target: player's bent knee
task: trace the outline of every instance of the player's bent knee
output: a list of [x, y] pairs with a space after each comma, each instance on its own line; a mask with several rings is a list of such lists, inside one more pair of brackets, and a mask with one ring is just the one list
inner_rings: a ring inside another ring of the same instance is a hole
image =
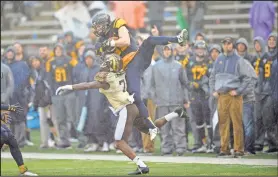
[[121, 148], [124, 143], [124, 140], [116, 140], [115, 142], [115, 146], [117, 149]]

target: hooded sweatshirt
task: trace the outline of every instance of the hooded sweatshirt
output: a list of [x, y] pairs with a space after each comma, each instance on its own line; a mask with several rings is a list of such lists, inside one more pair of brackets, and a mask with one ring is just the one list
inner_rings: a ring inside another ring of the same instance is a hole
[[[207, 74], [208, 76], [209, 77], [212, 71], [215, 60], [212, 59], [210, 55], [208, 62], [207, 60], [208, 70]], [[219, 56], [222, 52], [222, 50], [220, 45], [216, 44], [211, 44], [209, 48], [209, 54], [211, 53], [213, 49], [215, 49], [219, 52]]]
[[273, 60], [277, 59], [277, 33], [276, 32], [272, 32], [268, 37], [267, 41], [268, 40], [269, 40], [270, 37], [272, 37], [276, 38], [276, 45], [274, 48], [270, 48], [268, 45], [268, 54], [271, 58], [271, 60], [275, 61]]
[[71, 85], [73, 84], [72, 79], [72, 66], [70, 62], [71, 61], [70, 57], [67, 56], [63, 46], [62, 44], [56, 44], [53, 50], [54, 52], [56, 47], [61, 47], [62, 51], [63, 49], [63, 54], [60, 56], [59, 57], [55, 55], [53, 60], [51, 61], [50, 66], [49, 79], [49, 84], [51, 87], [51, 88], [53, 95], [56, 91], [58, 87], [66, 85]]
[[12, 96], [12, 94], [14, 90], [14, 81], [12, 72], [8, 66], [2, 62], [2, 59], [1, 62], [1, 103], [8, 104], [9, 104], [9, 100]]
[[235, 51], [233, 51], [227, 54], [220, 54], [215, 63], [209, 79], [210, 90], [212, 93], [216, 91], [216, 92], [221, 93], [227, 93], [232, 90], [236, 90], [236, 91], [238, 95], [242, 95], [244, 91], [251, 81], [251, 79], [247, 71], [246, 70], [246, 64], [242, 58], [235, 53]]
[[[152, 72], [151, 76], [150, 87], [150, 91], [151, 99], [154, 101], [156, 105], [161, 106], [174, 106], [183, 105], [183, 104], [188, 102], [188, 93], [187, 89], [188, 81], [185, 70], [184, 70], [182, 66], [179, 62], [174, 60], [174, 56], [170, 57], [166, 59], [164, 56], [163, 60], [159, 60], [156, 64], [151, 67]], [[170, 47], [172, 51], [171, 46], [167, 46]]]
[[258, 77], [258, 82], [257, 80], [255, 91], [256, 95], [259, 100], [263, 99], [266, 95], [270, 95], [271, 93], [270, 81], [271, 71], [271, 66], [272, 61], [270, 61], [270, 58], [265, 49], [265, 42], [262, 37], [258, 37], [254, 38], [254, 45], [256, 41], [258, 41], [261, 47], [262, 51], [261, 53], [256, 52], [256, 55], [254, 60], [253, 61], [253, 66]]
[[6, 53], [10, 51], [12, 51], [14, 54], [14, 56], [12, 60], [10, 60], [6, 59], [7, 64], [10, 68], [13, 74], [14, 82], [14, 86], [15, 92], [20, 92], [24, 91], [24, 90], [27, 86], [29, 82], [28, 81], [30, 73], [30, 70], [26, 62], [22, 60], [20, 61], [16, 61], [15, 58], [15, 53], [16, 55], [15, 48], [13, 47], [8, 47], [8, 50], [7, 48]]
[[239, 55], [250, 62], [251, 64], [253, 59], [254, 59], [254, 55], [253, 57], [252, 55], [248, 53], [248, 46], [249, 48], [247, 40], [244, 38], [239, 38], [236, 42], [236, 46], [241, 43], [244, 44], [246, 49], [243, 55], [240, 55], [237, 51], [238, 56]]

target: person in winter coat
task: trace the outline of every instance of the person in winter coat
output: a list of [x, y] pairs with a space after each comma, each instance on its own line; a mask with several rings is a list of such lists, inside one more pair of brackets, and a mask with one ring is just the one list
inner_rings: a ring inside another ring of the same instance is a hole
[[25, 61], [21, 60], [15, 60], [16, 54], [16, 49], [13, 47], [8, 47], [5, 54], [6, 57], [6, 61], [11, 70], [13, 74], [14, 82], [14, 90], [13, 95], [10, 101], [10, 104], [14, 104], [18, 103], [23, 107], [25, 112], [22, 116], [15, 116], [16, 118], [11, 125], [11, 128], [15, 135], [16, 139], [18, 142], [19, 147], [23, 147], [26, 143], [25, 132], [26, 127], [25, 124], [28, 106], [28, 89], [29, 83], [28, 81], [30, 73], [30, 70], [28, 66]]
[[[92, 90], [80, 91], [78, 98], [80, 101], [80, 106], [82, 107], [86, 106], [88, 110], [86, 122], [83, 130], [88, 140], [86, 147], [84, 149], [85, 152], [92, 152], [97, 150], [102, 145], [102, 151], [109, 151], [107, 135], [108, 123], [108, 114], [105, 113], [105, 108], [108, 107], [105, 97], [99, 91], [95, 89], [90, 89]], [[94, 52], [88, 51], [85, 55], [85, 63], [80, 73], [80, 78], [79, 83], [88, 82], [93, 81], [96, 74], [100, 69], [99, 65], [96, 64], [95, 61], [96, 56]]]
[[[273, 36], [270, 36], [268, 40], [269, 51], [274, 50], [272, 49], [276, 50], [276, 57], [273, 57], [272, 72], [271, 82], [272, 92], [272, 96], [274, 104], [273, 103], [275, 113], [276, 121], [278, 121], [277, 118], [278, 120], [278, 81], [277, 83], [278, 77], [278, 64], [277, 49], [277, 44], [278, 38], [276, 35], [276, 41], [275, 38], [270, 38]], [[274, 46], [276, 46], [275, 48], [270, 48]]]
[[260, 36], [265, 40], [267, 40], [268, 36], [272, 31], [274, 26], [275, 14], [275, 9], [274, 2], [270, 1], [254, 1], [251, 8], [250, 7], [249, 15], [250, 17], [249, 22], [254, 31], [254, 38], [258, 36]]
[[247, 60], [251, 63], [254, 61], [252, 61], [254, 58], [254, 56], [248, 53], [248, 46], [249, 48], [247, 40], [244, 38], [240, 38], [236, 41], [235, 46], [236, 44], [236, 50], [237, 54]]
[[[152, 66], [151, 82], [151, 86], [150, 90], [151, 98], [157, 106], [156, 119], [174, 110], [177, 105], [182, 105], [186, 108], [189, 108], [189, 104], [187, 86], [188, 82], [186, 73], [182, 66], [179, 62], [175, 61], [173, 55], [173, 50], [171, 45], [167, 45], [163, 47], [164, 56], [163, 60], [159, 60], [156, 64]], [[185, 119], [176, 119], [164, 126], [160, 129], [162, 141], [161, 146], [161, 151], [163, 155], [171, 155], [175, 150], [180, 157], [185, 151], [187, 147], [186, 143], [185, 132]], [[172, 130], [172, 134], [170, 133]]]
[[258, 77], [258, 80], [256, 84], [255, 93], [256, 99], [255, 108], [256, 128], [256, 132], [255, 151], [262, 151], [263, 149], [264, 141], [265, 137], [265, 133], [267, 133], [268, 139], [269, 150], [265, 152], [277, 152], [277, 143], [276, 130], [275, 132], [276, 127], [276, 123], [273, 105], [272, 91], [271, 86], [271, 73], [272, 75], [271, 68], [273, 63], [272, 59], [268, 54], [265, 49], [265, 42], [262, 37], [255, 37], [254, 40], [254, 46], [256, 51], [256, 55], [253, 64], [253, 66]]

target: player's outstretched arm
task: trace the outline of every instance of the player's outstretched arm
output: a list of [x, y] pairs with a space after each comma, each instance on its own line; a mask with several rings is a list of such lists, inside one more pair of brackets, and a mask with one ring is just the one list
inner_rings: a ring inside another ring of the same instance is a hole
[[88, 82], [84, 83], [76, 84], [72, 86], [73, 90], [82, 90], [93, 89], [97, 89], [101, 88], [107, 90], [105, 89], [109, 89], [109, 84], [105, 82], [94, 81], [92, 82]]
[[67, 93], [71, 92], [75, 90], [80, 90], [97, 89], [101, 88], [105, 89], [109, 89], [109, 84], [105, 82], [94, 81], [92, 82], [86, 82], [78, 84], [71, 85], [67, 85], [59, 87], [56, 91], [56, 95], [65, 95]]

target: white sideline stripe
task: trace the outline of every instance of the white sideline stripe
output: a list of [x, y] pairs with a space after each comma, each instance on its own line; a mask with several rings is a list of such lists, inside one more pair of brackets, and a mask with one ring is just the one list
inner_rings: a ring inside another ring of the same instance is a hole
[[[277, 160], [273, 159], [251, 159], [229, 158], [224, 158], [202, 157], [173, 157], [151, 156], [144, 156], [141, 158], [145, 161], [149, 162], [170, 163], [188, 163], [211, 164], [220, 164], [233, 165], [231, 164], [238, 165], [249, 165], [270, 166], [277, 166]], [[126, 156], [120, 155], [106, 155], [72, 154], [66, 154], [46, 153], [23, 153], [23, 157], [25, 158], [34, 159], [54, 159], [77, 160], [97, 160], [122, 161], [131, 161]], [[11, 154], [7, 152], [2, 152], [1, 154], [1, 158], [12, 158]]]

